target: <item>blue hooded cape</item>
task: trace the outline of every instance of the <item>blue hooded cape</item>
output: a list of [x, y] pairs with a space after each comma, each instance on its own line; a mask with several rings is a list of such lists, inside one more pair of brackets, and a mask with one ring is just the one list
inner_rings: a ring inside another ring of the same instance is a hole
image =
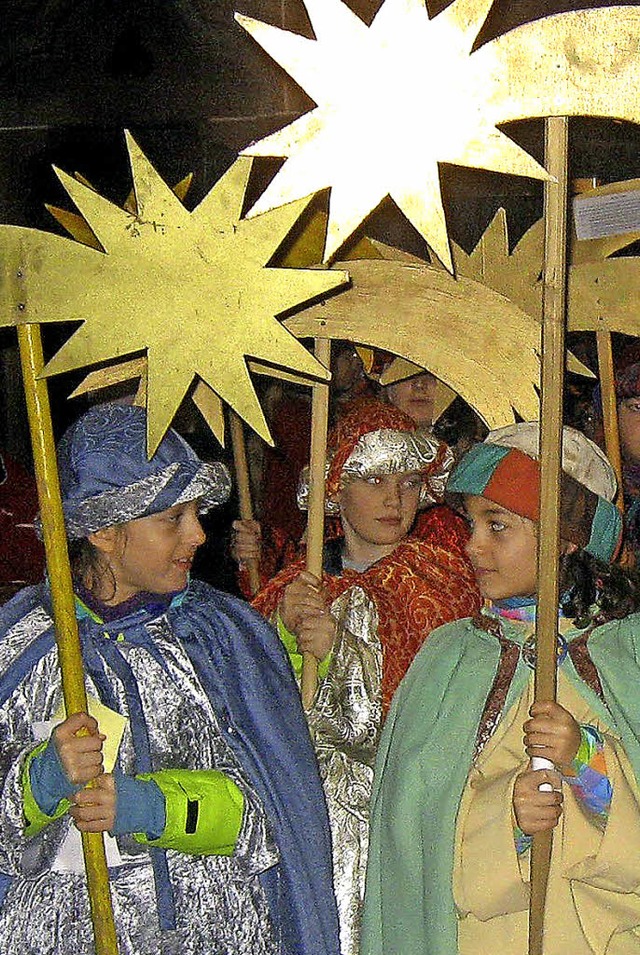
[[[247, 605], [198, 581], [192, 581], [182, 600], [165, 612], [170, 624], [183, 645], [220, 722], [234, 729], [228, 740], [252, 787], [260, 796], [280, 854], [280, 863], [260, 876], [269, 902], [272, 923], [284, 955], [339, 955], [339, 929], [332, 883], [331, 852], [328, 818], [315, 756], [290, 664], [278, 638], [261, 616]], [[86, 617], [79, 622], [86, 671], [99, 689], [104, 705], [111, 705], [102, 671], [105, 661], [104, 654], [117, 652], [112, 642], [101, 637], [105, 626]], [[4, 702], [54, 644], [53, 626], [38, 635], [0, 677], [0, 706]], [[0, 610], [0, 631], [2, 635], [38, 605], [50, 611], [50, 598], [45, 584], [25, 589]], [[150, 643], [145, 624], [158, 615], [142, 609], [116, 622], [118, 630], [126, 633], [126, 639]], [[130, 714], [135, 739], [135, 713]]]

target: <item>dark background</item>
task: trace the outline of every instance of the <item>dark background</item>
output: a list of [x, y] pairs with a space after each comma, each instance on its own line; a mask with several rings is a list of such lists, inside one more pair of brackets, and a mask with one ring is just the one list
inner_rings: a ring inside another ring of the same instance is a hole
[[[131, 187], [122, 130], [128, 127], [163, 177], [171, 184], [192, 170], [196, 176], [187, 202], [193, 205], [206, 193], [244, 145], [284, 125], [312, 105], [291, 80], [233, 20], [234, 10], [312, 36], [302, 0], [1, 0], [0, 5], [0, 222], [57, 230], [43, 203], [71, 205], [50, 166], [83, 173], [103, 194], [121, 203]], [[451, 236], [470, 251], [500, 204], [506, 207], [513, 241], [542, 213], [541, 184], [524, 179], [442, 166], [441, 175]], [[628, 124], [580, 119], [571, 122], [571, 176], [611, 181], [640, 175], [638, 152], [640, 129]], [[24, 459], [28, 453], [13, 330], [0, 330], [0, 374], [4, 401], [0, 421], [0, 443]], [[526, 21], [564, 10], [610, 5], [587, 0], [496, 0], [481, 34], [479, 43]], [[416, 236], [389, 202], [374, 213], [366, 229], [395, 244], [416, 248]], [[542, 158], [542, 121], [513, 124], [509, 134]], [[69, 409], [60, 396], [70, 383], [57, 381], [52, 388], [58, 429], [78, 408]], [[368, 23], [380, 6], [379, 0], [348, 0], [352, 9]], [[46, 347], [52, 350], [69, 329], [46, 329]], [[440, 0], [431, 0], [429, 11], [432, 17], [448, 5]]]

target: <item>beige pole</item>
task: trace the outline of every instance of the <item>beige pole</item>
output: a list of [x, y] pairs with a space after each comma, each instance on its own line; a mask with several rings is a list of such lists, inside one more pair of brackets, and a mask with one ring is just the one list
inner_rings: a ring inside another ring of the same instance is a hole
[[[234, 467], [238, 489], [240, 516], [242, 520], [254, 520], [249, 471], [246, 450], [245, 432], [242, 420], [234, 410], [230, 409], [229, 416], [234, 462]], [[247, 570], [251, 591], [254, 596], [260, 588], [259, 560], [255, 557], [246, 561]]]
[[615, 384], [615, 376], [612, 351], [611, 333], [606, 330], [596, 332], [598, 363], [598, 371], [601, 389], [603, 412], [603, 419], [606, 454], [616, 473], [618, 484], [617, 504], [620, 511], [624, 512], [624, 498], [622, 482], [622, 466]]
[[[309, 483], [306, 569], [318, 577], [322, 578], [323, 564], [325, 482], [325, 469], [329, 403], [329, 384], [325, 382], [317, 382], [312, 387], [312, 426]], [[303, 656], [302, 685], [301, 689], [303, 705], [306, 711], [311, 708], [317, 688], [317, 659], [311, 654], [306, 652]], [[331, 339], [315, 339], [315, 357], [329, 369], [331, 356]]]
[[[555, 179], [545, 183], [545, 259], [542, 346], [542, 383], [540, 452], [541, 484], [538, 568], [537, 650], [535, 680], [535, 701], [555, 700], [557, 673], [557, 624], [559, 597], [560, 548], [560, 487], [565, 346], [568, 128], [567, 117], [551, 117], [545, 121], [545, 147], [546, 169]], [[545, 902], [552, 847], [552, 830], [534, 835], [531, 853], [531, 888], [529, 930], [529, 955], [543, 955]]]

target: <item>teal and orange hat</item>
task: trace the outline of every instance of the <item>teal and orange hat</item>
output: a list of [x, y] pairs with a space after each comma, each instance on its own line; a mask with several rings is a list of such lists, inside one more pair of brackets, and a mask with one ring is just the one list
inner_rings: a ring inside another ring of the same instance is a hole
[[[576, 429], [565, 427], [563, 431], [563, 464], [561, 498], [561, 536], [604, 562], [611, 560], [620, 544], [622, 532], [622, 516], [613, 502], [617, 485], [614, 470], [599, 447]], [[453, 472], [447, 485], [447, 493], [481, 496], [516, 514], [534, 521], [539, 521], [540, 473], [539, 460], [539, 422], [523, 422], [490, 433], [483, 443], [474, 446], [461, 460]]]

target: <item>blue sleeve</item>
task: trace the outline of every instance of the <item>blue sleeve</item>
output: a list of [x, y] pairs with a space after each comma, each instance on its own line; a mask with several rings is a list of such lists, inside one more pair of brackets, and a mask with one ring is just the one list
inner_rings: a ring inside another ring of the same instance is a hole
[[115, 835], [135, 833], [146, 833], [149, 839], [158, 839], [165, 828], [165, 797], [157, 785], [153, 780], [145, 780], [119, 773], [114, 774], [116, 793], [116, 818], [111, 834]]
[[39, 750], [35, 751], [29, 767], [29, 780], [31, 793], [43, 814], [53, 817], [60, 802], [65, 799], [69, 799], [74, 793], [80, 790], [82, 786], [72, 784], [65, 773], [52, 738]]

